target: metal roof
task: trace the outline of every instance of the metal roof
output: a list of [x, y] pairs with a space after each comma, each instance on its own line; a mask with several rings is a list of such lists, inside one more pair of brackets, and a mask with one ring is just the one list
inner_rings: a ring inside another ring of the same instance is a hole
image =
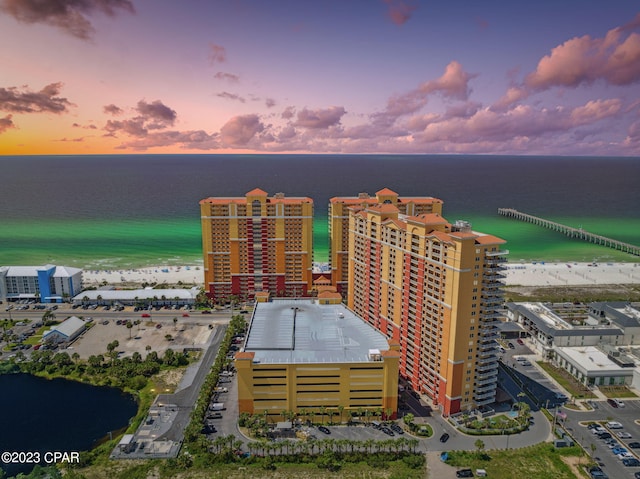
[[275, 300], [270, 302], [256, 304], [244, 350], [256, 353], [253, 361], [265, 363], [323, 363], [370, 362], [370, 349], [389, 350], [387, 338], [343, 305], [322, 305], [312, 300]]

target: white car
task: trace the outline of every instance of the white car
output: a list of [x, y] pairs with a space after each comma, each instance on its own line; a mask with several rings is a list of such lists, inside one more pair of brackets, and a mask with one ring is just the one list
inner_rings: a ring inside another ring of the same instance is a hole
[[606, 426], [611, 429], [622, 429], [623, 427], [624, 426], [620, 423], [616, 421], [610, 421], [606, 423]]
[[632, 435], [629, 433], [625, 431], [621, 431], [616, 433], [616, 435], [620, 438], [624, 439], [628, 439], [632, 438]]
[[628, 458], [632, 458], [634, 457], [631, 453], [627, 452], [622, 452], [624, 453], [617, 454], [616, 457], [621, 460], [624, 459]]

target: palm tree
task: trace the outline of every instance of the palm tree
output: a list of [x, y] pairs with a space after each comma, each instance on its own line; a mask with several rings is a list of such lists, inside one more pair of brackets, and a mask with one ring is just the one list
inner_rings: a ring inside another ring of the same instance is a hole
[[131, 321], [127, 321], [126, 326], [129, 331], [129, 339], [131, 339], [131, 331], [133, 327], [133, 323]]
[[343, 415], [344, 407], [343, 405], [339, 405], [338, 408], [337, 408], [340, 415], [340, 422], [342, 425], [343, 421]]
[[178, 321], [177, 317], [175, 317], [173, 318], [174, 330], [178, 329], [177, 328], [176, 326]]

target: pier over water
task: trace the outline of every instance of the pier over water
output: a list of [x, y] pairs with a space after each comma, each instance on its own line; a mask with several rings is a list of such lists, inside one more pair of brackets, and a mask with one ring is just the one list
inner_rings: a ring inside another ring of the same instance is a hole
[[636, 256], [640, 256], [640, 247], [609, 238], [586, 231], [581, 228], [575, 228], [555, 222], [520, 212], [514, 209], [506, 208], [499, 208], [497, 214], [510, 218], [535, 224], [561, 233], [571, 238], [574, 238], [600, 245], [631, 254]]

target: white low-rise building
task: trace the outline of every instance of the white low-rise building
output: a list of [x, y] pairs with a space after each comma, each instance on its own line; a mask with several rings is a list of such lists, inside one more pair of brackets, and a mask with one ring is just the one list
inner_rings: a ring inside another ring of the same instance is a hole
[[193, 305], [200, 291], [198, 288], [186, 289], [163, 289], [143, 288], [145, 289], [125, 290], [108, 289], [88, 290], [83, 292], [73, 297], [73, 304], [90, 304], [111, 305], [118, 304], [134, 306], [144, 304], [161, 305]]
[[11, 301], [32, 300], [44, 303], [58, 303], [70, 298], [82, 291], [82, 269], [48, 264], [41, 266], [0, 266], [0, 300], [4, 302]]
[[632, 359], [624, 355], [620, 356], [619, 351], [612, 350], [608, 353], [594, 346], [587, 346], [583, 347], [555, 347], [553, 362], [558, 366], [566, 370], [580, 382], [585, 385], [594, 386], [631, 385], [634, 379], [635, 363]]
[[44, 333], [43, 338], [43, 342], [56, 343], [69, 343], [78, 337], [86, 328], [86, 322], [78, 317], [72, 316], [60, 324], [53, 327]]

